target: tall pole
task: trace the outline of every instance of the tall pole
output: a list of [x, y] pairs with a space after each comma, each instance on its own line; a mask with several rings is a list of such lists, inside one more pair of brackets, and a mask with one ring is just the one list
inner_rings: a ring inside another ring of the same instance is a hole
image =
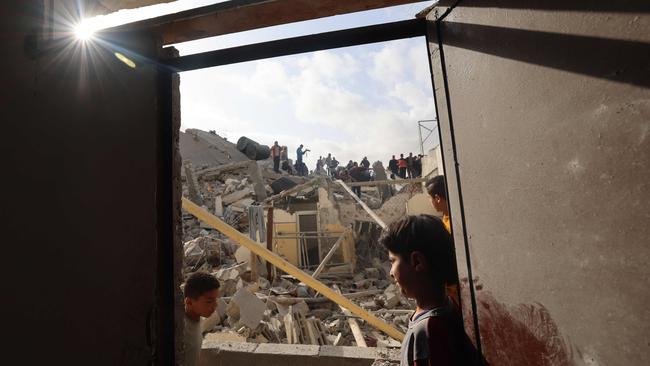
[[418, 121], [418, 129], [421, 152], [421, 155], [424, 155], [424, 150], [423, 146], [422, 133], [421, 131], [422, 127], [421, 121]]

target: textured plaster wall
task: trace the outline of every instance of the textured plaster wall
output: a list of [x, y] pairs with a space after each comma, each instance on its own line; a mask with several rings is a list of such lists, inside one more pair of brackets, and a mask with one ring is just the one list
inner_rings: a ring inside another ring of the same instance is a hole
[[[640, 365], [650, 363], [649, 336], [650, 313], [648, 309], [650, 277], [649, 261], [650, 173], [650, 17], [639, 2], [572, 2], [570, 7], [558, 2], [463, 1], [443, 21], [438, 36], [442, 39], [448, 88], [445, 96], [440, 50], [433, 44], [432, 57], [447, 176], [450, 182], [452, 217], [461, 274], [467, 275], [454, 162], [451, 147], [450, 109], [454, 129], [472, 268], [475, 276], [482, 344], [488, 360], [502, 364], [561, 365], [568, 364], [603, 365]], [[469, 293], [465, 291], [464, 304], [469, 307]]]

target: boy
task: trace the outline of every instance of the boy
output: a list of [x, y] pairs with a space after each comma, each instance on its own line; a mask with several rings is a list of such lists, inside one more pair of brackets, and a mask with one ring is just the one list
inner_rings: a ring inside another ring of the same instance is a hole
[[195, 272], [186, 281], [184, 289], [185, 321], [184, 333], [185, 355], [185, 366], [197, 366], [198, 364], [202, 341], [200, 322], [201, 317], [208, 318], [216, 310], [220, 284], [218, 280], [213, 276], [209, 274], [201, 272]]
[[442, 213], [442, 221], [444, 225], [448, 232], [451, 232], [449, 213], [449, 208], [448, 208], [446, 191], [445, 186], [445, 179], [443, 175], [439, 175], [434, 177], [427, 181], [426, 186], [427, 191], [431, 199], [432, 204], [435, 210]]
[[468, 365], [481, 365], [479, 355], [466, 335], [457, 308], [452, 305], [446, 295], [445, 284], [456, 277], [452, 240], [440, 219], [428, 215], [412, 216], [391, 224], [380, 240], [388, 250], [391, 266], [390, 275], [399, 285], [402, 293], [407, 297], [415, 299], [417, 304], [416, 310], [410, 321], [401, 349], [401, 366]]

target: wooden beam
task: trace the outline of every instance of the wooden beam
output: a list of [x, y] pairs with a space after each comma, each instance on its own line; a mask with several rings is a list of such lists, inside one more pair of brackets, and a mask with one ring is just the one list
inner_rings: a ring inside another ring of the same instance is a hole
[[176, 72], [186, 71], [250, 61], [337, 48], [389, 41], [420, 36], [424, 36], [426, 31], [426, 20], [421, 19], [408, 20], [369, 26], [315, 34], [223, 49], [161, 60], [161, 63]]
[[419, 0], [357, 0], [353, 1], [331, 0], [233, 0], [141, 21], [114, 28], [107, 31], [145, 31], [159, 34], [164, 45], [168, 45], [227, 34], [314, 19], [417, 2]]
[[[350, 317], [351, 313], [350, 311], [339, 304], [339, 306], [344, 315], [348, 316], [347, 320], [354, 337], [356, 343], [358, 347], [367, 347], [363, 334], [359, 325], [355, 319]], [[339, 294], [341, 293], [337, 285], [333, 285], [334, 291]]]
[[336, 251], [340, 246], [348, 232], [348, 230], [344, 231], [334, 244], [327, 254], [322, 260], [320, 264], [317, 268], [312, 274], [312, 278], [317, 278], [320, 273], [322, 272], [325, 267], [325, 266], [333, 256]]
[[340, 184], [348, 193], [352, 198], [356, 200], [369, 215], [378, 223], [383, 230], [387, 229], [387, 225], [379, 216], [375, 214], [373, 210], [368, 207], [357, 195], [353, 193], [348, 185], [344, 182], [340, 180], [335, 181]]
[[[266, 229], [267, 236], [266, 238], [267, 248], [269, 251], [273, 251], [273, 236], [274, 226], [273, 222], [274, 214], [274, 208], [269, 206], [267, 213], [267, 231]], [[274, 279], [273, 272], [273, 267], [271, 263], [267, 261], [266, 265], [267, 267], [267, 280], [272, 284]]]
[[248, 237], [220, 219], [187, 199], [183, 196], [182, 201], [182, 208], [213, 228], [219, 231], [235, 242], [247, 248], [251, 251], [268, 261], [281, 270], [293, 276], [315, 290], [336, 303], [362, 318], [370, 324], [398, 341], [402, 341], [405, 335], [392, 326], [366, 311], [329, 287], [293, 265], [283, 258], [269, 250], [265, 247], [257, 244]]
[[358, 182], [354, 182], [346, 183], [348, 187], [367, 186], [373, 186], [383, 184], [412, 184], [426, 182], [428, 178], [416, 178], [412, 179], [406, 179], [384, 180], [376, 181]]

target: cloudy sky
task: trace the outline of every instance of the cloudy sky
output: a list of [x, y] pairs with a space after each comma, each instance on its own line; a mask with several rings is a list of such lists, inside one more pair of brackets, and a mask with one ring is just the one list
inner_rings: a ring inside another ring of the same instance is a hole
[[[234, 142], [242, 135], [268, 145], [276, 140], [289, 147], [290, 157], [295, 158], [295, 150], [300, 143], [312, 150], [305, 159], [310, 169], [315, 167], [315, 159], [330, 152], [341, 162], [358, 161], [365, 155], [372, 161], [382, 160], [385, 164], [392, 154], [419, 152], [418, 121], [435, 118], [435, 114], [425, 41], [422, 37], [410, 39], [288, 56], [181, 73], [181, 95], [182, 129], [193, 128], [212, 130]], [[408, 19], [433, 1], [426, 1], [407, 5], [222, 36], [174, 45], [183, 55], [295, 36]], [[173, 3], [122, 11], [94, 20], [100, 26], [114, 25], [218, 2], [213, 0], [180, 0]], [[425, 144], [425, 151], [437, 144], [437, 134], [433, 134]]]

